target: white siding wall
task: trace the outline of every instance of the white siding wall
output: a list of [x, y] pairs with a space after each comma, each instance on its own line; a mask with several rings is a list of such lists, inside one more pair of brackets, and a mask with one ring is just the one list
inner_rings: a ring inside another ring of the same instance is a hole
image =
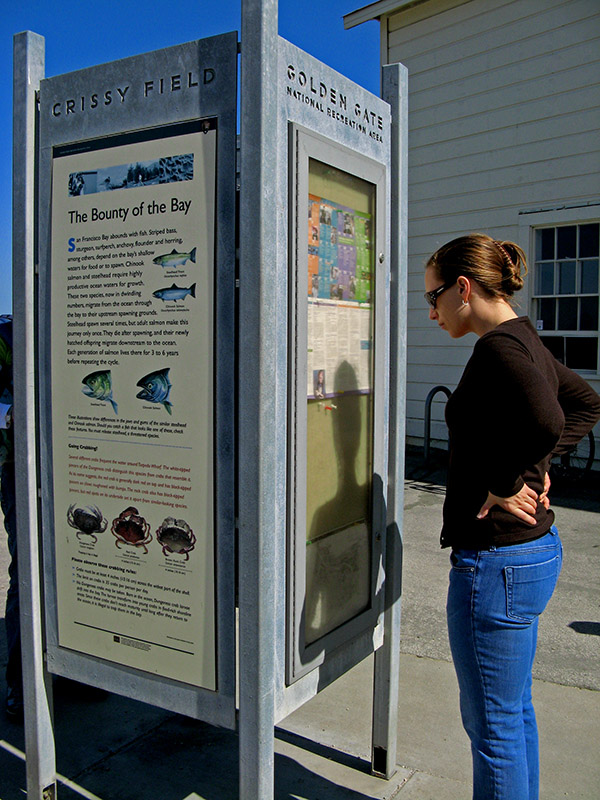
[[[400, 60], [409, 70], [409, 277], [407, 431], [410, 442], [422, 438], [424, 404], [428, 391], [438, 383], [454, 389], [475, 339], [451, 340], [429, 320], [423, 297], [423, 266], [430, 254], [449, 239], [475, 230], [519, 242], [534, 261], [524, 211], [564, 207], [581, 208], [581, 213], [571, 210], [565, 221], [600, 219], [600, 0], [430, 0], [382, 20], [389, 64]], [[446, 438], [443, 420], [443, 394], [434, 405], [433, 437]], [[522, 314], [530, 312], [527, 287], [520, 298]], [[600, 390], [599, 376], [585, 375], [596, 390]], [[561, 214], [551, 213], [547, 222], [552, 226]]]

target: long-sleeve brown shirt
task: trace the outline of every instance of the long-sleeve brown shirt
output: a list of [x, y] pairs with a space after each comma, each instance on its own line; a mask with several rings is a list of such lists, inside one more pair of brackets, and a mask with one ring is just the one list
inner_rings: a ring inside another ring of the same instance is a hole
[[543, 493], [545, 477], [552, 455], [564, 453], [588, 433], [600, 417], [600, 397], [585, 380], [557, 361], [542, 343], [528, 318], [520, 317], [504, 322], [478, 340], [460, 381], [445, 407], [450, 440], [450, 456], [441, 545], [456, 548], [477, 549], [518, 543], [535, 539], [547, 533], [554, 520], [554, 513], [538, 503], [535, 526], [528, 524], [495, 505], [484, 519], [478, 520], [477, 515], [489, 492], [500, 497], [513, 496], [526, 483], [539, 494]]

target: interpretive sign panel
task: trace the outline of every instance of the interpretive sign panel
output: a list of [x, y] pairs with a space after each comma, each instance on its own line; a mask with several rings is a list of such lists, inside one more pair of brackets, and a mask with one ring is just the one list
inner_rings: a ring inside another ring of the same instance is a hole
[[237, 35], [231, 32], [44, 80], [40, 90], [40, 331], [42, 426], [48, 433], [41, 445], [48, 669], [227, 727], [235, 726], [235, 627], [234, 514], [235, 186]]
[[55, 150], [53, 163], [52, 228], [52, 419], [59, 644], [207, 688], [215, 688], [213, 469], [213, 357], [214, 214], [216, 131], [214, 121], [205, 120], [154, 131], [154, 136], [130, 134]]

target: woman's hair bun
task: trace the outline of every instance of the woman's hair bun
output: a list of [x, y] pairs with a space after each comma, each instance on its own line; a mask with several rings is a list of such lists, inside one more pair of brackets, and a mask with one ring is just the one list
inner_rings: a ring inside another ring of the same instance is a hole
[[502, 265], [502, 282], [507, 294], [509, 296], [522, 289], [524, 282], [524, 277], [527, 272], [527, 268], [525, 255], [522, 249], [514, 243], [509, 241], [500, 241], [494, 240], [494, 244], [498, 247], [501, 255]]

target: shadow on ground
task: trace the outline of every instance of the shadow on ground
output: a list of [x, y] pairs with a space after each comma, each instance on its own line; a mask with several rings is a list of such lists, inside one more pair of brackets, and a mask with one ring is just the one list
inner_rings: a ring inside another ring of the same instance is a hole
[[[239, 740], [236, 733], [65, 679], [54, 678], [53, 689], [56, 725], [55, 733], [58, 792], [61, 800], [81, 800], [81, 796], [106, 800], [138, 800], [143, 797], [159, 797], [163, 800], [239, 800]], [[276, 730], [275, 777], [275, 800], [370, 800], [374, 796], [370, 790], [362, 791], [362, 782], [378, 780], [368, 775], [370, 765], [364, 761], [280, 728]], [[0, 716], [0, 799], [5, 800], [23, 800], [26, 784], [23, 725], [9, 721], [2, 712]], [[0, 619], [0, 652], [6, 657], [4, 627]], [[4, 701], [3, 661], [0, 692]], [[328, 763], [328, 777], [322, 774], [322, 763]]]
[[[577, 473], [570, 476], [558, 475], [551, 473], [552, 482], [550, 496], [552, 505], [600, 513], [600, 471], [593, 471], [587, 474]], [[447, 451], [436, 449], [431, 449], [429, 459], [425, 460], [422, 448], [408, 446], [405, 455], [405, 476], [407, 480], [433, 486], [445, 486], [448, 466], [448, 455]]]

